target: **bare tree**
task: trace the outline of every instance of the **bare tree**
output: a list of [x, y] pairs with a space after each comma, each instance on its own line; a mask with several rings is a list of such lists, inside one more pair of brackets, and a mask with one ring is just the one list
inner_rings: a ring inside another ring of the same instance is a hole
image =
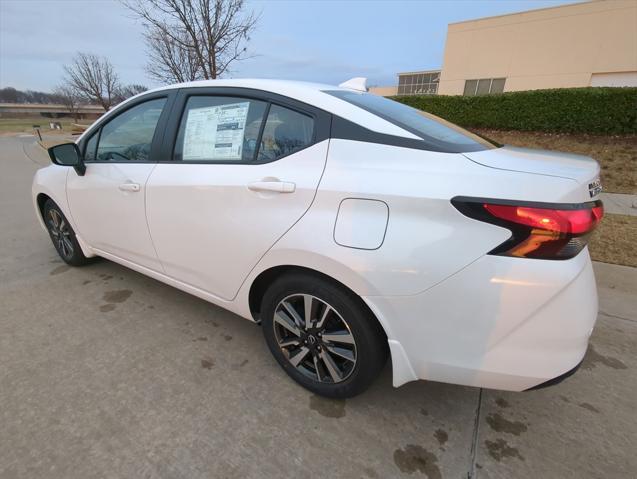
[[164, 35], [158, 30], [154, 28], [149, 28], [145, 34], [149, 55], [149, 60], [146, 67], [146, 70], [150, 77], [161, 82], [169, 83], [193, 81], [202, 78], [197, 56], [192, 48], [186, 48], [182, 46], [185, 41], [182, 43], [175, 42], [171, 37]]
[[65, 65], [64, 68], [66, 72], [65, 84], [76, 92], [77, 95], [89, 101], [100, 104], [105, 110], [109, 110], [116, 101], [116, 95], [120, 87], [118, 76], [115, 72], [113, 66], [108, 59], [91, 54], [79, 52], [75, 57], [70, 65]]
[[30, 90], [23, 91], [10, 87], [6, 87], [4, 88], [0, 88], [0, 103], [23, 103], [30, 104], [34, 103], [53, 104], [61, 104], [61, 100], [56, 94]]
[[179, 82], [198, 79], [215, 79], [227, 72], [232, 63], [245, 58], [246, 50], [245, 46], [259, 18], [252, 13], [244, 13], [245, 0], [119, 0], [144, 22], [145, 35], [150, 54], [147, 70], [154, 79], [164, 82]]
[[76, 122], [78, 120], [79, 112], [79, 107], [81, 102], [81, 98], [74, 89], [67, 85], [60, 85], [54, 89], [53, 94], [62, 102]]
[[118, 103], [148, 90], [144, 85], [136, 84], [132, 84], [124, 86], [118, 88], [114, 96], [115, 103]]

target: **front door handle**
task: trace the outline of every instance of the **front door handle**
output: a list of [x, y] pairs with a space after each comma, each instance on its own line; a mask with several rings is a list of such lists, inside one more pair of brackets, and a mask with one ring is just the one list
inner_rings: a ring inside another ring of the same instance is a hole
[[119, 185], [119, 189], [122, 191], [135, 192], [139, 192], [141, 188], [140, 184], [136, 183], [128, 182]]
[[291, 193], [295, 191], [296, 187], [295, 183], [291, 182], [277, 181], [257, 181], [249, 184], [248, 189], [252, 191], [263, 191], [283, 193]]

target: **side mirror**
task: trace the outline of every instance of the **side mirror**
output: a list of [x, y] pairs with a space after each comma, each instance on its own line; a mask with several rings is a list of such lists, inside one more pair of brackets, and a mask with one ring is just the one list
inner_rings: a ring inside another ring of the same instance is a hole
[[55, 164], [62, 166], [69, 166], [73, 167], [79, 176], [83, 176], [85, 174], [86, 168], [81, 156], [79, 149], [75, 143], [66, 143], [51, 147], [47, 150], [51, 160]]

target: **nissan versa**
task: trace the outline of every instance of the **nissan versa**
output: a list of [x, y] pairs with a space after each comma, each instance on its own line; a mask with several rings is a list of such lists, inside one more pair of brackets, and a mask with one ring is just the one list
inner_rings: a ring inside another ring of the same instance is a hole
[[391, 355], [394, 386], [421, 379], [516, 391], [552, 383], [576, 369], [583, 357], [597, 316], [597, 292], [586, 241], [602, 216], [598, 163], [586, 157], [497, 145], [429, 114], [366, 92], [363, 79], [354, 79], [337, 86], [273, 80], [222, 80], [185, 83], [147, 92], [126, 101], [104, 115], [76, 141], [49, 149], [52, 165], [36, 172], [32, 193], [37, 214], [63, 261], [79, 267], [99, 255], [260, 323], [272, 354], [290, 377], [314, 393], [331, 397], [350, 397], [368, 388]]

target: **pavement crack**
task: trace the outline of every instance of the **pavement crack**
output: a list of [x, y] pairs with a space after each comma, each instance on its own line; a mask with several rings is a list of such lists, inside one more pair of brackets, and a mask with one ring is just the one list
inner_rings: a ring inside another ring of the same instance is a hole
[[21, 146], [23, 151], [23, 153], [30, 161], [39, 166], [42, 166], [39, 162], [32, 158], [27, 152], [25, 148], [25, 143], [23, 142], [21, 142]]
[[600, 309], [599, 314], [611, 318], [618, 319], [635, 323], [637, 323], [637, 320], [607, 313], [601, 310]]
[[468, 479], [474, 479], [476, 476], [476, 460], [479, 436], [480, 416], [483, 390], [481, 387], [479, 391], [477, 404], [475, 414], [474, 427], [472, 440], [470, 454], [470, 459], [469, 470], [467, 476]]

